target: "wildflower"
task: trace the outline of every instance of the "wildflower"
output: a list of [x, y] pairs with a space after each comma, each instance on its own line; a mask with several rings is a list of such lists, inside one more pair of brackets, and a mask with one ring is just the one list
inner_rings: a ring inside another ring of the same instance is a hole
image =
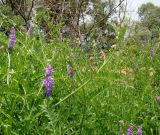
[[54, 85], [53, 78], [51, 76], [47, 76], [45, 80], [44, 79], [43, 83], [46, 88], [52, 88]]
[[50, 96], [52, 93], [52, 89], [54, 86], [54, 82], [52, 77], [51, 76], [47, 76], [49, 77], [45, 77], [47, 78], [43, 80], [43, 82], [45, 89], [45, 94], [46, 96]]
[[155, 72], [156, 73], [154, 69], [152, 68], [150, 68], [149, 71], [149, 76], [154, 76]]
[[44, 96], [51, 96], [52, 92], [52, 89], [50, 88], [48, 88], [46, 89], [44, 94], [46, 95]]
[[133, 69], [131, 68], [124, 68], [119, 72], [122, 74], [128, 76], [126, 75], [131, 76], [133, 75]]
[[156, 96], [156, 98], [155, 96], [156, 100], [160, 102], [160, 96]]
[[71, 65], [67, 64], [67, 72], [69, 77], [72, 78], [73, 78], [74, 74], [73, 67], [72, 69]]
[[51, 75], [51, 74], [53, 71], [53, 69], [51, 65], [48, 65], [46, 69], [45, 68], [45, 73], [46, 77], [43, 81], [43, 84], [45, 88], [45, 95], [47, 96], [51, 96], [52, 92], [52, 90], [55, 86], [54, 81]]
[[45, 70], [45, 72], [46, 76], [50, 76], [52, 74], [53, 70], [52, 66], [50, 65], [48, 65]]
[[127, 131], [127, 135], [132, 135], [133, 133], [133, 125], [130, 125], [130, 126]]
[[111, 49], [116, 49], [117, 45], [116, 47], [116, 44], [115, 44], [111, 46]]
[[33, 32], [33, 28], [34, 30], [32, 23], [30, 22], [28, 31], [28, 35], [31, 35]]
[[142, 135], [142, 126], [138, 126], [138, 128], [137, 135]]
[[100, 52], [100, 57], [103, 61], [104, 60], [106, 59], [106, 55], [104, 51], [102, 49]]
[[9, 48], [13, 48], [16, 42], [15, 32], [16, 34], [16, 32], [14, 27], [12, 27], [10, 31], [10, 35], [9, 44]]

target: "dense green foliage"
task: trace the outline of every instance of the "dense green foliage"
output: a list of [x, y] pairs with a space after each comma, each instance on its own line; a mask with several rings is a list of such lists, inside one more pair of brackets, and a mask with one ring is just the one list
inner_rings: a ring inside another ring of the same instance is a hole
[[[129, 26], [122, 24], [120, 28], [118, 25], [111, 23], [103, 23], [104, 27], [110, 28], [115, 33], [114, 38], [109, 36], [102, 31], [104, 30], [101, 26], [95, 28], [91, 33], [90, 41], [83, 41], [82, 47], [77, 45], [76, 39], [67, 37], [63, 39], [59, 38], [60, 30], [64, 25], [62, 22], [57, 25], [52, 25], [52, 18], [49, 17], [50, 12], [42, 11], [37, 15], [33, 33], [29, 35], [22, 25], [22, 21], [19, 17], [13, 16], [7, 12], [3, 12], [2, 19], [0, 19], [0, 96], [0, 135], [10, 135], [14, 134], [31, 135], [72, 135], [70, 134], [79, 135], [123, 135], [127, 133], [128, 127], [132, 124], [134, 127], [134, 135], [136, 135], [138, 126], [142, 124], [143, 135], [160, 135], [160, 100], [156, 98], [160, 95], [160, 46], [159, 37], [152, 39], [152, 31], [146, 26], [142, 25], [143, 21], [136, 23], [134, 30], [136, 30], [126, 38]], [[45, 90], [42, 81], [45, 77], [45, 69], [48, 64], [54, 66], [54, 72], [51, 76], [54, 78], [55, 86], [52, 91], [52, 95], [48, 97], [43, 94]], [[16, 30], [16, 43], [11, 54], [9, 52], [9, 31], [13, 25]], [[38, 30], [41, 26], [41, 19], [45, 20], [49, 30], [49, 34]], [[70, 78], [67, 73], [67, 64], [70, 64], [74, 71], [74, 77]], [[115, 44], [108, 48], [102, 48], [101, 43], [112, 41], [113, 39]], [[91, 40], [97, 34], [102, 42], [96, 42]]]
[[154, 41], [158, 41], [160, 38], [160, 33], [159, 35], [160, 27], [160, 16], [159, 18], [160, 12], [160, 7], [153, 5], [155, 4], [149, 3], [145, 3], [147, 4], [142, 4], [140, 8], [139, 6], [138, 12], [140, 19], [140, 21], [138, 22], [134, 22], [132, 26], [131, 34], [131, 38], [132, 42], [133, 44], [133, 42], [137, 44], [144, 44], [144, 45], [150, 41], [150, 40]]
[[[154, 97], [159, 95], [160, 81], [159, 75], [160, 73], [159, 65], [160, 61], [159, 46], [150, 44], [143, 46], [135, 46], [137, 45], [127, 46], [124, 44], [116, 49], [108, 51], [106, 59], [103, 62], [99, 57], [99, 51], [96, 46], [89, 52], [86, 52], [80, 49], [68, 47], [68, 41], [60, 41], [56, 39], [52, 40], [50, 44], [45, 44], [43, 36], [42, 35], [38, 41], [34, 36], [28, 37], [23, 33], [17, 32], [17, 41], [12, 54], [8, 54], [7, 47], [0, 50], [0, 80], [1, 84], [0, 89], [0, 100], [1, 104], [0, 108], [0, 133], [3, 134], [117, 134], [119, 131], [119, 121], [123, 120], [124, 122], [123, 131], [125, 132], [131, 122], [136, 127], [142, 124], [144, 134], [158, 134], [160, 129], [159, 116], [159, 104]], [[44, 79], [44, 69], [49, 62], [54, 68], [55, 87], [51, 97], [45, 97], [42, 83], [42, 79]], [[67, 76], [66, 67], [66, 63], [70, 63], [73, 67], [75, 71], [75, 75], [73, 79], [71, 79]], [[0, 35], [4, 42], [8, 45], [8, 38], [2, 32]], [[152, 58], [150, 53], [153, 48], [154, 50], [154, 58]], [[87, 58], [88, 54], [93, 54], [92, 60]], [[9, 79], [7, 83], [7, 78]]]

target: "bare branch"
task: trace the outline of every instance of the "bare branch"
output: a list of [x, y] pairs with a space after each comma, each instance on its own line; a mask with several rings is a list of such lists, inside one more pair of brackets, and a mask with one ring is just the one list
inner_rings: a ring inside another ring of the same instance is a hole
[[27, 20], [24, 14], [21, 12], [20, 7], [19, 8], [15, 6], [15, 2], [12, 2], [12, 0], [9, 0], [10, 3], [12, 8], [14, 9], [12, 10], [16, 10], [23, 19], [27, 25]]
[[31, 13], [34, 6], [34, 1], [36, 0], [32, 0], [32, 2], [28, 15], [27, 20], [31, 19], [30, 18]]

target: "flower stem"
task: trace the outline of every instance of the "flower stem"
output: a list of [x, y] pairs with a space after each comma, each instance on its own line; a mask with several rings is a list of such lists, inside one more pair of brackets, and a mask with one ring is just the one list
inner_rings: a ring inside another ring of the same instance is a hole
[[8, 51], [8, 63], [7, 76], [7, 85], [9, 85], [10, 72], [10, 66], [11, 64], [10, 55]]

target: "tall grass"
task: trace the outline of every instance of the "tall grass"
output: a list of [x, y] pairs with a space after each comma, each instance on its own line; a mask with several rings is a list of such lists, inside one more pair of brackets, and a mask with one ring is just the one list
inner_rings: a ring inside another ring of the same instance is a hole
[[[160, 95], [160, 70], [159, 66], [160, 60], [160, 48], [155, 44], [148, 44], [144, 46], [139, 46], [135, 45], [129, 46], [125, 45], [122, 41], [118, 40], [121, 45], [118, 44], [116, 49], [111, 49], [107, 51], [105, 60], [100, 59], [99, 51], [96, 46], [89, 52], [77, 48], [67, 47], [70, 43], [66, 40], [62, 41], [57, 38], [53, 39], [48, 45], [44, 41], [44, 37], [40, 36], [39, 41], [35, 35], [28, 37], [25, 33], [17, 32], [17, 41], [13, 51], [10, 55], [7, 50], [8, 38], [2, 33], [0, 33], [1, 40], [6, 44], [5, 48], [0, 50], [0, 130], [0, 134], [8, 135], [13, 134], [21, 134], [28, 135], [32, 134], [47, 135], [53, 134], [58, 135], [62, 134], [67, 135], [77, 134], [88, 135], [107, 135], [126, 134], [128, 128], [132, 123], [134, 127], [134, 134], [136, 134], [138, 125], [142, 125], [143, 135], [156, 135], [160, 134], [160, 104], [154, 97]], [[52, 91], [52, 97], [45, 97], [42, 81], [45, 77], [44, 70], [48, 63], [54, 67], [53, 77], [55, 82], [55, 87]], [[67, 76], [66, 64], [70, 64], [74, 70], [75, 74], [73, 80]], [[151, 51], [154, 47], [154, 57], [151, 57]], [[88, 54], [94, 54], [92, 58], [88, 58]]]

